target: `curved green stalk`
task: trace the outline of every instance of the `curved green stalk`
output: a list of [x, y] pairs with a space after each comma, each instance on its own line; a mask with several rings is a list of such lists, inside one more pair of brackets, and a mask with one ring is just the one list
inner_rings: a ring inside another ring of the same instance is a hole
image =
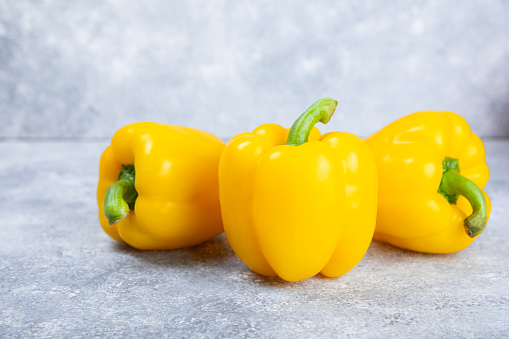
[[472, 207], [473, 213], [464, 220], [465, 229], [468, 235], [472, 238], [482, 233], [487, 223], [487, 206], [485, 198], [482, 191], [474, 182], [463, 176], [455, 169], [452, 168], [445, 171], [443, 174], [439, 189], [440, 192], [449, 196], [460, 195], [464, 196], [468, 200]]
[[314, 125], [319, 121], [324, 124], [327, 124], [330, 120], [337, 106], [337, 101], [330, 98], [323, 98], [318, 100], [301, 115], [294, 123], [291, 128], [287, 140], [286, 145], [298, 146], [307, 142], [310, 133]]

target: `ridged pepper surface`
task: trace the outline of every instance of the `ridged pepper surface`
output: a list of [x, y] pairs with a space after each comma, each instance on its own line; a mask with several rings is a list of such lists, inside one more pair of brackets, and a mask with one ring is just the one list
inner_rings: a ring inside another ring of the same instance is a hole
[[125, 126], [116, 132], [109, 147], [103, 152], [100, 162], [97, 196], [100, 222], [104, 231], [114, 239], [139, 249], [154, 250], [174, 249], [198, 244], [223, 232], [219, 201], [217, 172], [220, 156], [224, 148], [224, 143], [213, 135], [193, 128], [148, 122], [141, 122]]
[[489, 171], [485, 159], [485, 150], [481, 139], [473, 133], [465, 119], [455, 113], [442, 111], [423, 111], [408, 115], [390, 124], [366, 139], [374, 155], [379, 175], [379, 190], [377, 224], [374, 238], [404, 248], [420, 252], [437, 253], [450, 253], [459, 251], [469, 246], [485, 227], [490, 213], [490, 199], [482, 190], [489, 178]]
[[331, 99], [321, 99], [311, 106], [294, 124], [290, 130], [275, 124], [266, 124], [257, 128], [251, 133], [242, 133], [232, 138], [227, 144], [220, 161], [219, 172], [221, 206], [226, 236], [231, 246], [240, 259], [254, 271], [267, 276], [279, 276], [288, 281], [299, 281], [315, 275], [320, 272], [327, 277], [336, 277], [349, 271], [362, 259], [372, 239], [376, 216], [377, 180], [375, 163], [368, 147], [361, 139], [351, 134], [336, 132], [323, 135], [313, 126], [316, 122], [328, 123], [338, 103]]

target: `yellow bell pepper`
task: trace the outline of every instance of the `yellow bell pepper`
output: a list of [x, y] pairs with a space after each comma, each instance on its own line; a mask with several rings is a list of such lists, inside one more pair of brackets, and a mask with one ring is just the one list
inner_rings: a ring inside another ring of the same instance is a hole
[[105, 232], [117, 241], [124, 242], [138, 249], [155, 250], [174, 249], [198, 244], [223, 232], [219, 202], [217, 173], [220, 156], [224, 148], [224, 143], [218, 138], [206, 132], [191, 128], [148, 122], [129, 124], [116, 132], [109, 147], [103, 152], [100, 162], [97, 196], [100, 222]]
[[392, 123], [366, 139], [375, 157], [379, 176], [378, 217], [374, 238], [404, 248], [420, 252], [437, 253], [450, 253], [459, 251], [469, 246], [485, 227], [490, 213], [490, 199], [482, 190], [488, 180], [489, 172], [485, 159], [485, 151], [481, 139], [471, 132], [469, 125], [462, 117], [454, 113], [441, 111], [423, 111], [408, 115]]
[[360, 138], [348, 133], [329, 133], [322, 136], [314, 126], [316, 122], [328, 123], [338, 103], [334, 100], [326, 98], [318, 101], [299, 117], [290, 130], [275, 124], [265, 124], [248, 133], [239, 134], [229, 141], [221, 157], [219, 168], [220, 198], [225, 232], [230, 245], [241, 260], [254, 271], [263, 275], [280, 277], [288, 281], [300, 281], [320, 272], [327, 277], [336, 277], [349, 271], [362, 259], [372, 239], [376, 217], [377, 179], [375, 163], [368, 147]]

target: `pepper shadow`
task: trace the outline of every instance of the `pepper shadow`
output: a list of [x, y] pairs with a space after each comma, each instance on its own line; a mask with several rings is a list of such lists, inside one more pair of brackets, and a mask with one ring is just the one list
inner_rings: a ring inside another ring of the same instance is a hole
[[455, 258], [459, 255], [458, 253], [444, 254], [422, 253], [400, 248], [377, 240], [373, 240], [368, 250], [359, 264], [342, 276], [330, 278], [319, 273], [312, 277], [296, 282], [289, 282], [277, 277], [272, 277], [264, 276], [249, 270], [252, 274], [244, 274], [249, 276], [251, 281], [256, 284], [276, 288], [302, 287], [309, 283], [313, 284], [318, 281], [326, 283], [329, 282], [339, 282], [347, 276], [355, 274], [357, 269], [369, 269], [386, 265], [401, 264], [411, 264], [417, 262], [431, 262], [443, 265], [452, 264], [455, 262]]
[[446, 254], [418, 252], [398, 247], [382, 241], [373, 240], [368, 249], [368, 250], [362, 260], [364, 264], [373, 265], [378, 263], [383, 265], [388, 264], [422, 262], [425, 263], [429, 262], [442, 263], [454, 261], [460, 252]]
[[134, 258], [137, 260], [155, 265], [166, 267], [190, 267], [200, 265], [206, 265], [216, 267], [236, 260], [237, 259], [233, 251], [229, 245], [224, 234], [221, 235], [199, 244], [185, 248], [170, 250], [140, 250], [124, 243], [115, 242], [113, 245], [114, 251], [122, 253]]
[[283, 279], [278, 276], [265, 276], [255, 272], [246, 267], [245, 269], [244, 276], [248, 276], [251, 284], [268, 287], [274, 288], [285, 289], [295, 286], [299, 282], [290, 282]]

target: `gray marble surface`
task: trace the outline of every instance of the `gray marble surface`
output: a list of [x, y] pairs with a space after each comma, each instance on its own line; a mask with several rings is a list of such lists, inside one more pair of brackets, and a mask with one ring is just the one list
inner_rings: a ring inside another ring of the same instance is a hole
[[381, 1], [366, 0], [348, 1], [325, 0], [303, 1], [196, 0], [192, 1], [118, 0], [0, 0], [0, 137], [77, 137], [94, 138], [109, 137], [119, 128], [127, 123], [144, 120], [197, 127], [223, 137], [233, 135], [264, 123], [273, 122], [289, 127], [299, 114], [320, 97], [329, 96], [339, 100], [339, 109], [325, 131], [346, 130], [365, 137], [400, 116], [424, 109], [453, 111], [465, 117], [478, 135], [485, 136], [509, 136], [509, 2], [504, 0], [409, 1], [405, 0]]
[[223, 235], [194, 247], [172, 251], [139, 251], [110, 239], [98, 224], [95, 196], [99, 155], [108, 143], [50, 142], [0, 142], [0, 328], [0, 337], [69, 337], [73, 336], [122, 337], [279, 337], [284, 338], [361, 336], [366, 337], [509, 337], [509, 235], [507, 225], [509, 214], [509, 140], [486, 140], [487, 160], [491, 169], [491, 178], [486, 188], [493, 202], [491, 218], [484, 234], [463, 252], [450, 255], [428, 255], [410, 252], [374, 241], [359, 265], [343, 277], [328, 279], [319, 276], [297, 283], [288, 283], [276, 278], [267, 278], [251, 272], [233, 253]]

